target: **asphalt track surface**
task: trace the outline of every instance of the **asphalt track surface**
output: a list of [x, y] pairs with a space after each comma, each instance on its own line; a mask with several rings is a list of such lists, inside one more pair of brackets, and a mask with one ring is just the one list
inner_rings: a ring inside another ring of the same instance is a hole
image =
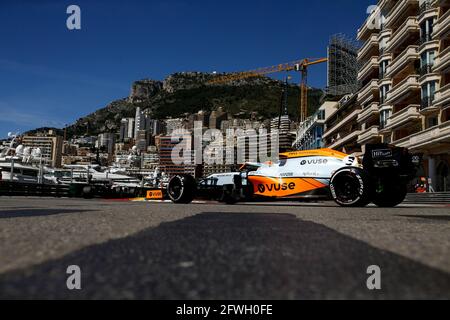
[[[226, 206], [213, 203], [182, 205], [163, 203], [31, 198], [0, 198], [0, 299], [450, 299], [450, 207], [404, 205], [390, 210], [373, 207], [352, 209], [339, 208], [330, 202], [315, 204], [288, 203]], [[78, 265], [81, 270], [82, 290], [68, 291], [66, 270], [69, 265]], [[381, 268], [381, 290], [371, 291], [367, 288], [367, 268], [374, 264]]]

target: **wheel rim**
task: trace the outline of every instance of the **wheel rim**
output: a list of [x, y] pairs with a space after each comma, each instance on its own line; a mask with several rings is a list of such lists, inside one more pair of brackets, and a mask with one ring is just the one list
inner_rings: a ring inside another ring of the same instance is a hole
[[181, 181], [178, 177], [176, 177], [170, 182], [169, 189], [169, 194], [172, 200], [177, 200], [181, 197], [183, 188], [183, 185]]
[[345, 173], [336, 178], [333, 184], [335, 185], [336, 198], [340, 201], [347, 203], [353, 202], [359, 199], [360, 195], [359, 191], [360, 187], [359, 183], [355, 177], [349, 173]]

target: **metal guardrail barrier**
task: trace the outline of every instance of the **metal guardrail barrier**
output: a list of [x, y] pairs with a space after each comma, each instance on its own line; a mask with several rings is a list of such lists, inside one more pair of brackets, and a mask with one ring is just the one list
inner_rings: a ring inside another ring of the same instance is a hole
[[109, 185], [100, 183], [75, 183], [68, 185], [31, 184], [6, 181], [0, 181], [0, 196], [13, 196], [36, 197], [53, 197], [58, 198], [62, 197], [81, 198], [92, 198], [97, 197], [106, 199], [111, 198], [123, 199], [141, 197], [145, 197], [148, 195], [148, 191], [155, 191], [155, 188], [140, 188], [132, 187], [125, 189], [112, 189]]
[[32, 196], [55, 197], [66, 197], [70, 196], [70, 186], [64, 185], [33, 184], [20, 183], [7, 181], [0, 181], [0, 196]]
[[405, 203], [429, 204], [443, 204], [450, 205], [450, 192], [442, 192], [438, 193], [416, 193], [408, 194], [406, 200], [405, 198]]

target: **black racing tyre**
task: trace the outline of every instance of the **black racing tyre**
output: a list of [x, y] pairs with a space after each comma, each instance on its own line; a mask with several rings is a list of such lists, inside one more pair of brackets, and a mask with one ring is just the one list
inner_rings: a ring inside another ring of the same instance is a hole
[[82, 195], [84, 199], [92, 199], [94, 196], [94, 188], [91, 186], [84, 186], [82, 190]]
[[238, 201], [238, 200], [233, 193], [233, 191], [234, 185], [225, 185], [223, 188], [222, 194], [220, 200], [218, 201], [229, 205], [233, 205], [237, 203]]
[[252, 183], [247, 180], [247, 185], [244, 189], [245, 191], [244, 196], [245, 194], [245, 201], [252, 202], [254, 198], [254, 187]]
[[174, 203], [181, 204], [189, 204], [195, 199], [196, 181], [192, 176], [188, 175], [178, 175], [173, 177], [170, 181], [168, 185], [168, 193], [169, 197]]
[[400, 183], [397, 181], [384, 181], [374, 192], [372, 198], [372, 202], [379, 207], [388, 208], [395, 207], [400, 204], [405, 200], [407, 193], [407, 188], [406, 184]]
[[355, 167], [347, 167], [339, 170], [333, 175], [330, 181], [330, 189], [333, 200], [339, 205], [343, 207], [366, 207], [370, 202], [370, 181], [366, 173], [363, 169]]

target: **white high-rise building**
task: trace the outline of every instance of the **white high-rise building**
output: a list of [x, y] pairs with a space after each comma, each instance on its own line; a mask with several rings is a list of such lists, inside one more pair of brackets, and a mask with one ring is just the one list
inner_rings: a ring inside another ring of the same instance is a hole
[[138, 132], [142, 130], [145, 130], [145, 118], [144, 114], [141, 110], [140, 107], [137, 107], [136, 110], [135, 121], [134, 125], [135, 125], [134, 136], [135, 138], [138, 136]]
[[133, 118], [125, 118], [121, 120], [120, 133], [120, 141], [123, 141], [129, 139], [134, 139], [135, 137], [135, 119]]
[[129, 118], [128, 121], [128, 131], [127, 138], [132, 139], [136, 138], [135, 137], [135, 119], [133, 118]]

